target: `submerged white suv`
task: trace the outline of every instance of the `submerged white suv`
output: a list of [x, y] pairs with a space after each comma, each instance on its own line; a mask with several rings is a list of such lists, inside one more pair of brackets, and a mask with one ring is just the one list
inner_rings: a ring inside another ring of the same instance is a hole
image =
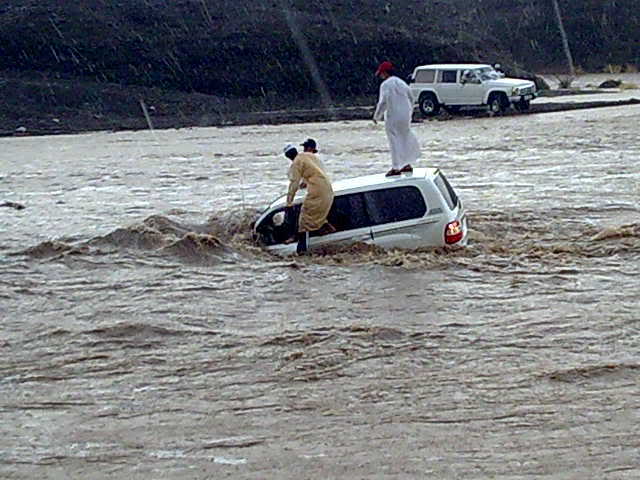
[[[333, 182], [334, 200], [328, 220], [336, 229], [335, 233], [318, 236], [311, 234], [308, 247], [311, 251], [322, 247], [360, 242], [388, 248], [406, 248], [433, 247], [449, 245], [466, 245], [468, 233], [466, 215], [461, 201], [442, 172], [434, 168], [415, 168], [413, 172], [391, 177], [377, 174]], [[273, 253], [284, 255], [296, 253], [296, 244], [283, 243], [294, 233], [295, 227], [284, 220], [286, 195], [271, 204], [256, 221], [254, 227], [254, 238]], [[297, 219], [304, 192], [296, 196], [293, 213]]]
[[456, 112], [462, 107], [470, 106], [474, 107], [487, 106], [492, 112], [497, 113], [504, 111], [512, 105], [521, 111], [528, 110], [530, 102], [537, 94], [535, 83], [524, 79], [505, 78], [503, 74], [495, 70], [491, 65], [483, 64], [435, 64], [416, 67], [409, 79], [412, 92], [422, 114], [427, 117], [437, 115], [442, 107], [451, 112]]

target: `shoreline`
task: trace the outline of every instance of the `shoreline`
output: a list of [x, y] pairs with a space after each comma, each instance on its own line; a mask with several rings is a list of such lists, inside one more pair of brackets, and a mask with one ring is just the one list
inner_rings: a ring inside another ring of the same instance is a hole
[[[374, 105], [366, 106], [347, 106], [328, 108], [277, 110], [238, 113], [227, 115], [219, 115], [217, 119], [210, 116], [203, 121], [203, 117], [168, 115], [150, 117], [152, 130], [217, 127], [218, 128], [257, 125], [275, 125], [303, 123], [368, 120], [373, 116]], [[107, 118], [93, 118], [89, 121], [79, 115], [72, 117], [66, 123], [79, 123], [71, 126], [19, 127], [14, 130], [0, 130], [0, 137], [28, 137], [54, 135], [72, 135], [97, 132], [110, 132], [147, 130], [151, 127], [144, 116], [134, 117], [115, 116]], [[529, 111], [521, 112], [510, 109], [499, 116], [527, 115], [595, 108], [617, 107], [640, 104], [640, 96], [626, 99], [560, 102], [541, 102], [539, 99], [573, 95], [586, 96], [597, 94], [605, 95], [618, 92], [602, 91], [573, 91], [551, 90], [538, 97], [538, 102], [532, 102]], [[444, 113], [429, 119], [423, 118], [417, 109], [414, 113], [414, 124], [429, 121], [447, 121], [465, 118], [485, 118], [493, 115], [484, 110], [472, 110], [453, 115]]]

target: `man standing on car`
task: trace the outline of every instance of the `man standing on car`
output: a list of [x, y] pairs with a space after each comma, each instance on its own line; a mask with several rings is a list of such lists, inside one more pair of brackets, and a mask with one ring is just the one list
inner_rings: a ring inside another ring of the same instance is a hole
[[307, 193], [302, 204], [298, 221], [297, 235], [284, 243], [292, 243], [297, 240], [297, 253], [303, 253], [307, 250], [309, 233], [318, 230], [321, 235], [335, 232], [335, 228], [327, 222], [327, 218], [333, 202], [334, 195], [331, 183], [323, 169], [319, 166], [318, 161], [314, 154], [310, 152], [299, 153], [294, 145], [288, 144], [284, 150], [284, 155], [292, 161], [288, 176], [290, 180], [287, 197], [287, 216], [291, 218], [291, 211], [296, 193], [300, 187], [301, 180], [307, 184]]
[[405, 82], [395, 75], [392, 63], [385, 61], [380, 64], [375, 75], [383, 80], [380, 86], [379, 100], [373, 118], [374, 124], [384, 119], [386, 132], [390, 147], [392, 162], [392, 167], [385, 176], [399, 175], [404, 172], [412, 172], [411, 163], [416, 161], [420, 156], [420, 149], [417, 139], [410, 128], [414, 103], [410, 88]]

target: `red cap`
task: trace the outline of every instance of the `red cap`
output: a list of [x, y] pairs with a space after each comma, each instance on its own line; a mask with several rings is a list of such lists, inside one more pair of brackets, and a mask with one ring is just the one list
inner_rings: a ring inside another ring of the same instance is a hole
[[394, 68], [392, 63], [388, 61], [383, 61], [379, 66], [377, 70], [375, 75], [377, 76], [384, 72], [387, 73], [391, 72]]

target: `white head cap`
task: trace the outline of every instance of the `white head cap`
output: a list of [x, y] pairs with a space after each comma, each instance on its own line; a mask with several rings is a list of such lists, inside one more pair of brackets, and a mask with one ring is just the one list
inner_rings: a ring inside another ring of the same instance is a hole
[[285, 154], [292, 149], [296, 149], [295, 145], [291, 143], [287, 143], [289, 144], [286, 144], [283, 150], [284, 155]]
[[277, 226], [281, 226], [284, 224], [285, 218], [285, 212], [282, 211], [275, 214], [272, 219], [274, 225]]

